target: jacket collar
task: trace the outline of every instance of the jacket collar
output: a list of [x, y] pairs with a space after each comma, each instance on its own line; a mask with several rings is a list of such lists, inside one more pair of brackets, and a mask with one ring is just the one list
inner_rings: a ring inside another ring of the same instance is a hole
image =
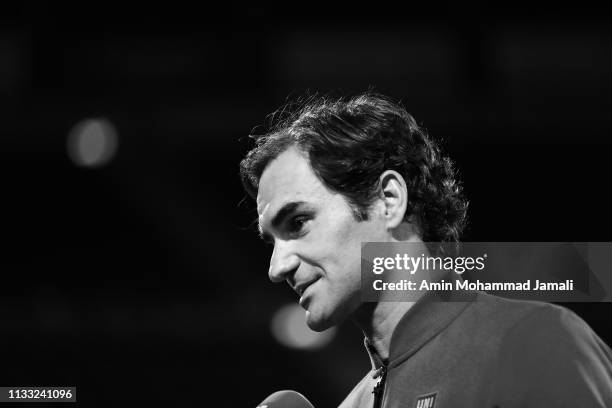
[[372, 369], [375, 370], [385, 365], [389, 368], [396, 366], [411, 356], [440, 333], [458, 317], [476, 297], [477, 292], [469, 291], [430, 291], [424, 294], [406, 313], [400, 320], [393, 332], [390, 343], [389, 358], [387, 364], [380, 358], [374, 348], [365, 337], [364, 343], [372, 365]]

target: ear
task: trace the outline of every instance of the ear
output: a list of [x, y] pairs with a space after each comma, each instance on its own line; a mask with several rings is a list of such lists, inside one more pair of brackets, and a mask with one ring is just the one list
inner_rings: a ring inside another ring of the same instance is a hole
[[406, 211], [408, 199], [407, 185], [403, 177], [397, 172], [393, 170], [387, 170], [381, 174], [379, 181], [382, 195], [381, 198], [384, 204], [384, 217], [388, 229], [395, 229], [403, 222]]

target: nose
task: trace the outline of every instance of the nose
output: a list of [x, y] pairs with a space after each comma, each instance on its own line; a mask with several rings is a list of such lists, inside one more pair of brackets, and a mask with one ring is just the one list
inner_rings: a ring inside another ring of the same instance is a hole
[[291, 243], [281, 240], [276, 240], [270, 261], [269, 274], [269, 279], [275, 283], [290, 279], [299, 266], [299, 259], [295, 253], [291, 249]]

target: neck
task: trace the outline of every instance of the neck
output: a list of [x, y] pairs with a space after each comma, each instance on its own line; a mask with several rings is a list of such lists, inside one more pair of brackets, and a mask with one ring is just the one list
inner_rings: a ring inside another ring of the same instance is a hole
[[353, 321], [363, 332], [365, 336], [376, 351], [379, 357], [384, 361], [388, 360], [391, 340], [391, 337], [397, 325], [406, 312], [414, 305], [414, 302], [380, 302], [376, 303], [364, 303], [361, 308], [357, 311], [353, 317]]
[[[392, 334], [401, 319], [415, 303], [417, 299], [413, 298], [415, 301], [408, 302], [394, 301], [381, 301], [373, 303], [363, 303], [353, 316], [352, 320], [362, 331], [381, 359], [385, 361], [389, 358], [389, 354]], [[429, 255], [426, 245], [421, 241], [419, 237], [410, 230], [403, 233], [399, 240], [394, 237], [394, 242], [409, 242], [415, 244], [410, 247], [413, 256], [418, 256], [421, 254], [425, 254]], [[413, 277], [420, 276], [425, 279], [429, 279], [428, 275], [419, 270]], [[390, 281], [396, 280], [392, 277]], [[396, 276], [400, 278], [403, 276]]]

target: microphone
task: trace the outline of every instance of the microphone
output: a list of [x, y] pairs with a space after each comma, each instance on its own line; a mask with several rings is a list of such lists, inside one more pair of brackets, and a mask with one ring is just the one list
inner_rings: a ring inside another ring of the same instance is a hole
[[282, 390], [274, 393], [269, 396], [255, 408], [315, 408], [302, 394], [292, 390]]

